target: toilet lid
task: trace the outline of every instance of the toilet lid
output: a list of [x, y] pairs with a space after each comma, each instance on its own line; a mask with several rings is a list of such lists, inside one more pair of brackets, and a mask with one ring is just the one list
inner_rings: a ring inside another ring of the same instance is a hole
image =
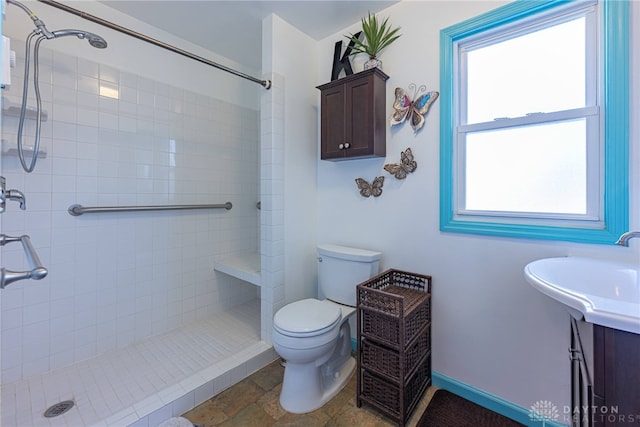
[[280, 309], [274, 316], [274, 326], [285, 334], [310, 336], [318, 334], [329, 328], [333, 327], [341, 318], [341, 311], [338, 305], [328, 303], [315, 299], [306, 299], [291, 303]]

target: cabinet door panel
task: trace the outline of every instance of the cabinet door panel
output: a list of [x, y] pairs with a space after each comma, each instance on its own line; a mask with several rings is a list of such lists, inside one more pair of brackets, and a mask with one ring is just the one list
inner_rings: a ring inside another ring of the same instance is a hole
[[372, 83], [370, 78], [365, 81], [349, 85], [347, 89], [349, 94], [347, 98], [349, 102], [347, 109], [351, 116], [349, 122], [351, 127], [350, 131], [351, 139], [349, 142], [350, 146], [348, 155], [354, 157], [367, 155], [371, 153], [373, 141], [372, 135], [373, 131], [372, 108]]
[[347, 129], [345, 124], [348, 123], [346, 115], [345, 106], [346, 102], [345, 97], [345, 91], [343, 85], [323, 91], [322, 95], [321, 106], [321, 113], [322, 117], [321, 124], [321, 158], [323, 159], [344, 157], [344, 150], [338, 147], [345, 142]]
[[601, 402], [596, 401], [597, 408], [603, 408], [596, 411], [596, 425], [619, 426], [625, 426], [637, 424], [640, 419], [640, 371], [638, 367], [640, 362], [640, 335], [615, 329], [594, 325], [595, 379], [597, 393], [603, 397]]

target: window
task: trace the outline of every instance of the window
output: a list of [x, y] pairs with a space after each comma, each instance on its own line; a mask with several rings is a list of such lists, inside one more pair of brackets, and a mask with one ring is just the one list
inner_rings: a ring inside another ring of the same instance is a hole
[[628, 227], [628, 116], [629, 102], [628, 1], [551, 1], [541, 2], [519, 1], [441, 31], [441, 201], [440, 212], [441, 230], [447, 231], [596, 243], [613, 243]]

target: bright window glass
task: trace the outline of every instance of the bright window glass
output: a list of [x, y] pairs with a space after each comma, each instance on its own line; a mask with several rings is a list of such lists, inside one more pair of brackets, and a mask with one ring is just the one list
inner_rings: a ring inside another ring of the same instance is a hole
[[586, 163], [585, 120], [577, 120], [534, 126], [518, 127], [468, 134], [466, 138], [465, 187], [465, 206], [466, 210], [530, 213], [543, 212], [559, 214], [587, 215]]
[[629, 3], [612, 0], [574, 1], [548, 0], [539, 2], [518, 1], [441, 31], [441, 93], [440, 198], [441, 230], [445, 231], [611, 244], [628, 228], [629, 48]]
[[471, 46], [461, 53], [465, 56], [467, 84], [466, 88], [467, 116], [466, 123], [474, 123], [490, 121], [498, 118], [523, 116], [535, 112], [550, 112], [585, 107], [585, 77], [586, 73], [585, 50], [585, 18], [581, 17], [552, 27], [544, 28], [520, 36], [484, 46]]

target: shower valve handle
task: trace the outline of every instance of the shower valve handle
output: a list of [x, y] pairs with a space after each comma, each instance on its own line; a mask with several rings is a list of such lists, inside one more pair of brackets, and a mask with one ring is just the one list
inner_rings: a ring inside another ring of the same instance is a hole
[[20, 205], [20, 209], [25, 210], [26, 208], [26, 199], [23, 193], [17, 190], [13, 189], [9, 190], [5, 190], [6, 186], [6, 181], [5, 177], [0, 176], [0, 213], [5, 212], [6, 208], [6, 199], [11, 200], [18, 201]]
[[23, 193], [17, 190], [13, 189], [12, 189], [5, 192], [5, 198], [9, 200], [13, 200], [19, 202], [20, 209], [25, 210], [26, 210], [26, 199]]

